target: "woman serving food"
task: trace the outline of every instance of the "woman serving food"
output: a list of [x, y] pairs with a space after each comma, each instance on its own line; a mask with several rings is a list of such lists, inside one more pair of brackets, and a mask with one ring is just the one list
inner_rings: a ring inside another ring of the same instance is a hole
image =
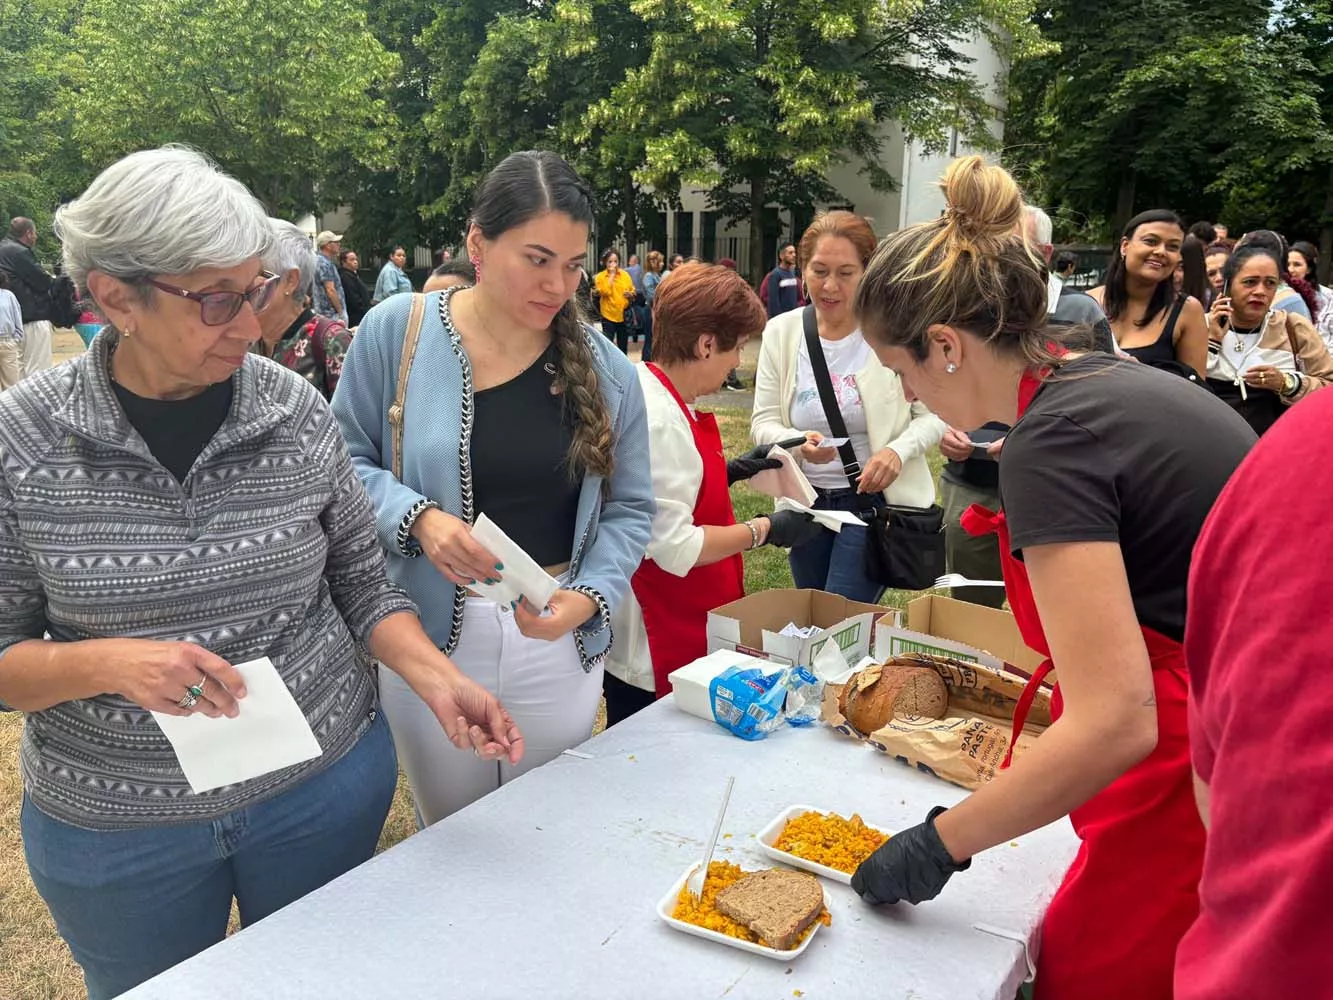
[[613, 643], [604, 675], [608, 726], [617, 723], [669, 691], [667, 674], [707, 653], [705, 629], [708, 611], [744, 596], [742, 552], [767, 544], [789, 547], [823, 531], [808, 515], [785, 510], [737, 524], [731, 502], [729, 485], [781, 464], [767, 457], [767, 446], [728, 462], [715, 416], [693, 410], [696, 398], [719, 390], [729, 371], [737, 365], [745, 340], [763, 330], [767, 315], [758, 298], [737, 273], [721, 266], [688, 264], [658, 286], [654, 301], [655, 362], [636, 366], [646, 403], [656, 511], [645, 559], [631, 580], [632, 591], [613, 615]]
[[944, 178], [947, 210], [940, 218], [895, 233], [881, 244], [861, 284], [857, 303], [863, 330], [883, 363], [898, 372], [908, 399], [920, 399], [952, 426], [975, 427], [994, 420], [1011, 426], [1000, 467], [1001, 513], [970, 509], [964, 524], [998, 533], [1009, 601], [1026, 643], [1050, 658], [1033, 678], [1034, 685], [1058, 666], [1051, 725], [1010, 767], [952, 809], [933, 808], [923, 823], [897, 834], [857, 869], [852, 885], [871, 904], [932, 899], [978, 853], [1069, 815], [1083, 844], [1045, 918], [1037, 981], [1039, 998], [1169, 1000], [1176, 946], [1197, 913], [1204, 835], [1194, 804], [1186, 716], [1187, 675], [1181, 649], [1191, 548], [1217, 495], [1255, 440], [1253, 432], [1213, 395], [1185, 388], [1171, 375], [1099, 353], [1065, 353], [1046, 324], [1046, 282], [1039, 262], [1015, 232], [1022, 213], [1022, 196], [1009, 174], [975, 156], [954, 161]]

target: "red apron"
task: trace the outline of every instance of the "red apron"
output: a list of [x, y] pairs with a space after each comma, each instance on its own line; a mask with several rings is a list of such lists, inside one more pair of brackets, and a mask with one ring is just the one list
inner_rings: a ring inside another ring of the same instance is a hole
[[[1044, 919], [1035, 990], [1038, 1000], [1171, 1000], [1175, 948], [1199, 912], [1197, 889], [1202, 867], [1205, 835], [1194, 800], [1187, 723], [1188, 677], [1181, 644], [1141, 625], [1152, 667], [1158, 714], [1158, 739], [1155, 751], [1069, 815], [1082, 844]], [[1025, 643], [1048, 658], [1033, 675], [1015, 714], [1014, 735], [1020, 730], [1038, 686], [1053, 667], [1024, 564], [1012, 557], [1005, 517], [975, 505], [963, 514], [963, 528], [976, 537], [994, 530], [998, 537], [1008, 600]], [[1026, 378], [1020, 394], [1020, 414], [1025, 410], [1040, 383]], [[1052, 718], [1060, 717], [1062, 705], [1058, 683], [1052, 698]]]
[[[653, 666], [656, 695], [660, 698], [670, 691], [667, 674], [707, 654], [706, 624], [709, 611], [744, 596], [742, 555], [737, 554], [709, 565], [697, 566], [682, 578], [664, 571], [653, 560], [645, 559], [630, 582], [641, 607]], [[692, 414], [669, 379], [654, 364], [645, 366], [663, 384], [689, 421], [696, 447], [703, 462], [703, 477], [692, 515], [695, 526], [726, 526], [736, 524], [728, 486], [726, 462], [721, 436], [715, 416], [709, 413]]]

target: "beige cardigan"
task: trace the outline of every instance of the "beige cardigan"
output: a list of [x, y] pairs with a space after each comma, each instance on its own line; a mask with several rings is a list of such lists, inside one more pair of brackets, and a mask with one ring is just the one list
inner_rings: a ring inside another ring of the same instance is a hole
[[[863, 403], [872, 453], [891, 447], [902, 460], [902, 472], [883, 494], [887, 503], [923, 507], [935, 503], [935, 484], [926, 459], [927, 452], [941, 440], [947, 426], [920, 402], [906, 403], [898, 375], [881, 365], [873, 352], [867, 364], [856, 376]], [[757, 371], [750, 433], [755, 444], [770, 444], [802, 435], [806, 429], [791, 427], [790, 408], [795, 394], [798, 351], [803, 339], [802, 309], [797, 309], [772, 318], [765, 327]]]

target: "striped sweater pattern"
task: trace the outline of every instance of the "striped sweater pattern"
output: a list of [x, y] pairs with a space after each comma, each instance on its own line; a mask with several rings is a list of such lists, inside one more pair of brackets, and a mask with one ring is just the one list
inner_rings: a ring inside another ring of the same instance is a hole
[[253, 354], [234, 376], [232, 409], [181, 484], [156, 461], [126, 418], [111, 389], [107, 359], [116, 334], [108, 329], [83, 355], [0, 394], [0, 658], [15, 643], [48, 635], [57, 642], [122, 637], [195, 642], [235, 664], [268, 655], [307, 718], [324, 753], [311, 761], [198, 795], [190, 790], [171, 747], [148, 711], [114, 693], [64, 703], [27, 715], [20, 757], [26, 792], [44, 813], [77, 826], [104, 830], [210, 820], [278, 794], [339, 759], [368, 726], [376, 692], [355, 648], [384, 617], [416, 607], [388, 581], [369, 503], [325, 400], [300, 376]]

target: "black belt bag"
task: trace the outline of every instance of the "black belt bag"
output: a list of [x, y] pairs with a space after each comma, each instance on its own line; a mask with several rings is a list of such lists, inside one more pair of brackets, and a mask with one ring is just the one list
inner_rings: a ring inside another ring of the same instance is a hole
[[[943, 510], [938, 504], [925, 508], [896, 505], [877, 507], [867, 494], [858, 494], [862, 505], [859, 515], [867, 524], [866, 545], [863, 556], [863, 569], [869, 578], [889, 588], [919, 590], [933, 587], [934, 581], [946, 572], [946, 554]], [[803, 327], [812, 370], [832, 437], [849, 438], [833, 389], [830, 375], [818, 335], [813, 305], [803, 311]], [[862, 470], [849, 440], [837, 450], [852, 489], [856, 488]]]

